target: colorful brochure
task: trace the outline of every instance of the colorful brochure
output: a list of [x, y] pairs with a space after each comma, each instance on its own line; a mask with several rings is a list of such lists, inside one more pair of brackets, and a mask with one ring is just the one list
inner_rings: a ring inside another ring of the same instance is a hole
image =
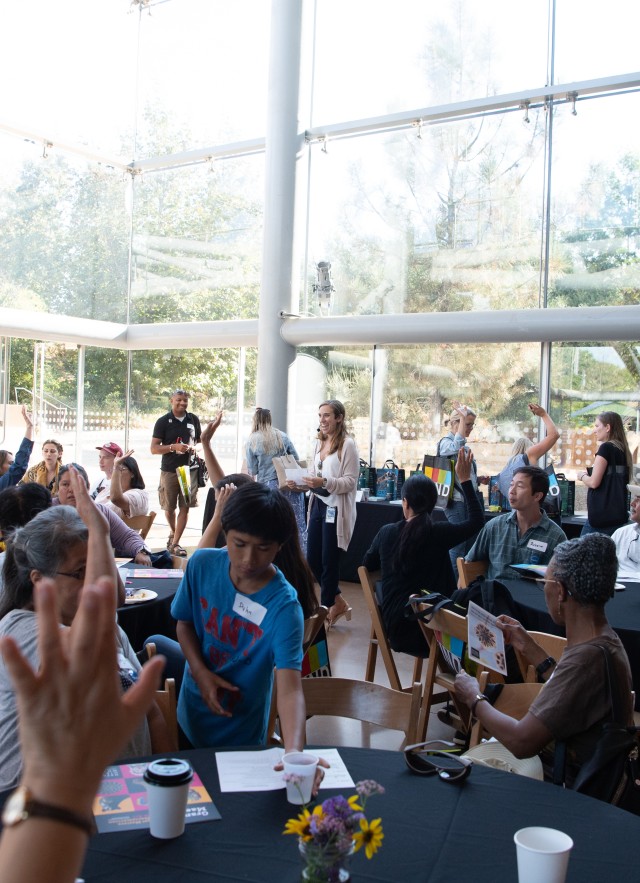
[[486, 667], [505, 675], [507, 674], [505, 651], [504, 636], [497, 624], [495, 616], [473, 602], [470, 601], [467, 614], [468, 630], [468, 655], [471, 660]]

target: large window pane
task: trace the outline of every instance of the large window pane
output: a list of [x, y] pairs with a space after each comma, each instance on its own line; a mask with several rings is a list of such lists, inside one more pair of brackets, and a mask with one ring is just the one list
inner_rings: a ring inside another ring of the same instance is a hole
[[128, 254], [128, 222], [125, 207], [126, 186], [121, 172], [53, 151], [48, 158], [42, 158], [33, 145], [21, 144], [19, 154], [15, 149], [15, 142], [5, 136], [0, 138], [0, 157], [8, 159], [0, 178], [0, 305], [37, 312], [61, 313], [84, 318], [126, 322]]
[[556, 83], [569, 83], [578, 80], [606, 77], [638, 70], [638, 34], [640, 30], [640, 5], [634, 0], [612, 0], [599, 8], [589, 7], [581, 0], [556, 0], [556, 42], [554, 79]]
[[546, 82], [548, 0], [528, 0], [525, 18], [522, 4], [503, 0], [476, 2], [472, 0], [444, 0], [436, 5], [417, 0], [398, 0], [392, 4], [384, 0], [322, 0], [316, 4], [315, 69], [313, 104], [313, 126], [333, 121], [367, 117], [515, 91]]
[[549, 278], [549, 306], [591, 306], [640, 303], [640, 151], [634, 126], [628, 124], [640, 111], [640, 95], [634, 94], [581, 102], [574, 117], [566, 105], [557, 110], [554, 124], [552, 188], [552, 255]]
[[257, 317], [262, 254], [263, 196], [264, 157], [260, 156], [233, 160], [225, 160], [214, 164], [147, 174], [135, 181], [131, 322], [155, 322], [208, 320]]
[[136, 153], [138, 158], [215, 144], [255, 138], [265, 133], [270, 11], [271, 3], [264, 0], [187, 0], [183, 2], [155, 4], [151, 15], [141, 14], [139, 114]]
[[[326, 153], [314, 144], [311, 169], [309, 247], [311, 260], [330, 260], [336, 292], [334, 314], [369, 314], [533, 307], [539, 305], [541, 210], [543, 187], [544, 113], [530, 111], [528, 125], [519, 113], [390, 134], [370, 136], [329, 143]], [[312, 265], [306, 268], [307, 288], [303, 309], [316, 308], [309, 291], [314, 278]]]

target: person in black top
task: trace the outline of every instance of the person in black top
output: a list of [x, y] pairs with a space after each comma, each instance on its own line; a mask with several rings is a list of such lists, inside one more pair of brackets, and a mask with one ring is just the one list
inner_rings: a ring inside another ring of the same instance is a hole
[[587, 500], [587, 521], [582, 530], [582, 536], [595, 532], [611, 535], [628, 522], [627, 493], [627, 483], [632, 480], [632, 459], [621, 417], [617, 412], [609, 411], [599, 414], [594, 423], [595, 437], [599, 444], [591, 474], [586, 470], [577, 476], [588, 487]]
[[[180, 490], [176, 469], [181, 466], [187, 466], [201, 437], [201, 427], [198, 417], [187, 411], [189, 396], [184, 390], [178, 389], [171, 396], [171, 410], [156, 421], [150, 448], [152, 454], [162, 455], [160, 481], [158, 492], [160, 505], [165, 513], [170, 529], [167, 549], [173, 554], [186, 557], [187, 553], [179, 542], [187, 524], [189, 508], [197, 505], [197, 488], [194, 488], [188, 502]], [[178, 515], [176, 520], [175, 508], [178, 507]]]
[[461, 522], [432, 522], [431, 515], [437, 500], [437, 489], [433, 481], [422, 474], [412, 475], [405, 483], [402, 490], [402, 503], [405, 520], [383, 526], [376, 536], [363, 561], [364, 566], [371, 571], [382, 570], [382, 616], [392, 649], [421, 657], [428, 656], [428, 646], [417, 622], [405, 617], [406, 604], [410, 596], [424, 589], [450, 596], [456, 587], [449, 556], [449, 550], [480, 530], [484, 523], [484, 514], [471, 480], [473, 453], [463, 446], [458, 452], [456, 471], [468, 509], [468, 518]]

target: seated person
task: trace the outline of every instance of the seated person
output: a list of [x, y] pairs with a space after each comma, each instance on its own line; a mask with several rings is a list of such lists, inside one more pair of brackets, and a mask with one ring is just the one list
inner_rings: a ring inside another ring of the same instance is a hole
[[113, 475], [115, 456], [122, 457], [123, 453], [119, 445], [113, 442], [108, 442], [96, 448], [99, 452], [98, 457], [100, 470], [104, 473], [91, 487], [90, 492], [91, 498], [97, 502], [104, 503], [109, 500], [110, 483]]
[[108, 498], [104, 503], [121, 518], [149, 514], [149, 495], [145, 488], [145, 483], [140, 472], [137, 462], [132, 455], [135, 451], [131, 450], [120, 456], [115, 457]]
[[518, 573], [509, 566], [515, 564], [548, 564], [557, 545], [566, 540], [565, 534], [546, 514], [540, 507], [549, 490], [549, 480], [545, 471], [536, 466], [523, 466], [515, 470], [509, 490], [509, 501], [512, 511], [492, 519], [486, 523], [469, 552], [464, 556], [467, 561], [488, 561], [487, 579], [515, 579]]
[[178, 704], [178, 720], [185, 735], [195, 747], [265, 744], [274, 669], [277, 686], [277, 701], [285, 750], [301, 750], [305, 740], [305, 706], [301, 683], [303, 613], [296, 591], [272, 563], [280, 547], [297, 535], [295, 517], [290, 505], [281, 493], [254, 483], [237, 489], [226, 502], [222, 518], [228, 545], [226, 549], [198, 549], [191, 557], [170, 611], [177, 622], [177, 634], [187, 662]]
[[404, 484], [402, 490], [402, 503], [405, 520], [383, 526], [376, 536], [363, 561], [365, 567], [371, 571], [382, 570], [382, 595], [381, 612], [392, 649], [422, 657], [428, 656], [428, 647], [417, 621], [405, 617], [408, 598], [423, 589], [451, 596], [456, 587], [448, 551], [479, 531], [484, 523], [484, 513], [471, 480], [473, 453], [463, 446], [457, 454], [456, 473], [468, 508], [468, 518], [460, 522], [432, 522], [431, 515], [437, 500], [437, 489], [433, 481], [422, 474], [412, 475]]
[[51, 494], [47, 488], [39, 484], [29, 483], [10, 487], [0, 493], [0, 597], [3, 585], [2, 570], [6, 553], [5, 549], [6, 541], [13, 530], [26, 524], [40, 512], [48, 509], [51, 505]]
[[[530, 757], [542, 751], [553, 739], [567, 742], [567, 765], [565, 769], [565, 782], [571, 786], [581, 765], [593, 754], [603, 723], [610, 717], [611, 703], [604, 649], [609, 653], [612, 675], [619, 684], [625, 703], [625, 725], [633, 723], [632, 682], [628, 658], [619, 638], [608, 624], [604, 608], [608, 600], [613, 597], [617, 571], [617, 561], [614, 542], [605, 535], [595, 533], [559, 544], [548, 567], [543, 583], [547, 607], [554, 622], [566, 629], [567, 645], [559, 661], [552, 660], [517, 621], [504, 615], [498, 618], [507, 642], [522, 652], [529, 664], [537, 667], [539, 676], [545, 683], [525, 717], [518, 721], [498, 711], [480, 694], [477, 680], [464, 673], [457, 675], [455, 685], [456, 697], [469, 707], [473, 716], [481, 722], [483, 727], [517, 757]], [[548, 753], [547, 772], [552, 766], [552, 754]]]
[[[108, 528], [98, 509], [90, 500], [82, 479], [72, 472], [72, 486], [78, 497], [78, 512], [67, 506], [54, 507], [40, 513], [24, 527], [14, 531], [9, 540], [4, 570], [5, 588], [0, 608], [0, 635], [12, 637], [24, 655], [34, 667], [38, 665], [38, 646], [37, 623], [33, 602], [34, 588], [45, 578], [54, 589], [59, 623], [63, 626], [70, 626], [77, 611], [83, 584], [96, 581], [99, 575], [108, 575], [115, 582], [115, 564], [108, 540]], [[0, 662], [0, 791], [15, 786], [20, 774], [22, 763], [18, 738], [16, 697], [4, 663]], [[155, 704], [146, 724], [135, 736], [124, 751], [126, 755], [140, 756], [155, 751], [173, 750], [161, 712]], [[140, 667], [125, 636], [113, 621], [118, 639], [118, 668], [132, 682]]]
[[640, 573], [640, 486], [628, 484], [627, 488], [631, 495], [630, 514], [631, 523], [618, 529], [613, 533], [612, 538], [615, 543], [620, 575], [632, 574], [636, 576]]
[[[152, 562], [149, 551], [140, 535], [131, 529], [107, 506], [101, 503], [96, 503], [97, 507], [106, 519], [109, 526], [111, 544], [117, 557], [132, 558], [137, 565], [144, 566], [151, 566]], [[76, 507], [76, 501], [69, 472], [70, 466], [74, 467], [89, 489], [89, 482], [87, 474], [83, 467], [78, 464], [67, 464], [61, 468], [59, 475], [59, 491], [58, 498], [53, 500], [53, 505], [61, 504]]]
[[27, 469], [31, 453], [33, 449], [33, 422], [25, 406], [22, 406], [21, 413], [26, 425], [25, 434], [14, 459], [12, 452], [5, 450], [0, 450], [0, 491], [17, 484], [21, 480]]

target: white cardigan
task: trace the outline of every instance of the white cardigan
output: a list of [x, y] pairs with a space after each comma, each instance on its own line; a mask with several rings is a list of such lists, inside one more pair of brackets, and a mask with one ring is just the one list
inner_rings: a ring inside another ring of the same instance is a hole
[[[347, 549], [352, 536], [357, 514], [355, 502], [359, 471], [359, 454], [353, 438], [347, 437], [343, 444], [341, 455], [338, 459], [339, 465], [339, 472], [337, 476], [326, 475], [326, 488], [331, 497], [317, 497], [324, 505], [337, 505], [337, 518], [336, 527], [338, 547], [343, 550]], [[313, 458], [309, 464], [308, 471], [310, 475], [315, 475], [315, 465], [318, 452], [317, 445]], [[340, 499], [330, 499], [336, 496]]]

